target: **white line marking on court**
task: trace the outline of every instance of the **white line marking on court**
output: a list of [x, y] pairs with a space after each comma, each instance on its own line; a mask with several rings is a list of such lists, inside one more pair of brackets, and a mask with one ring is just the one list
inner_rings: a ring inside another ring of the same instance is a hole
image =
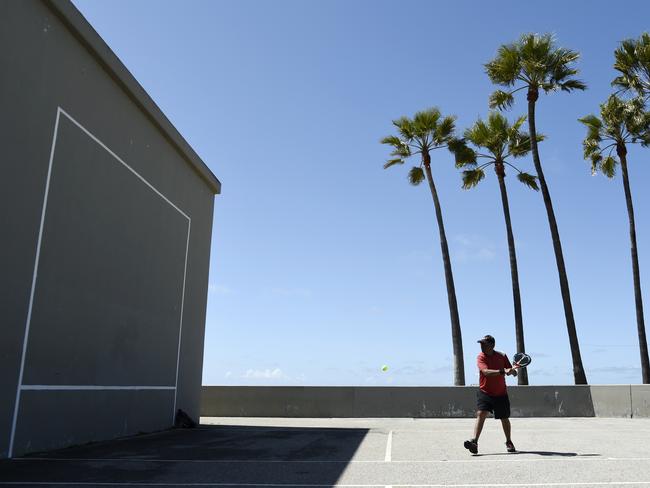
[[36, 252], [34, 269], [26, 322], [24, 336], [20, 368], [16, 391], [16, 395], [8, 453], [8, 457], [11, 458], [13, 454], [16, 427], [20, 401], [20, 393], [23, 380], [26, 352], [30, 327], [32, 311], [38, 267], [40, 256], [40, 251], [49, 190], [51, 174], [60, 117], [60, 107], [57, 111], [48, 167], [48, 171], [42, 209]]
[[[37, 457], [14, 458], [13, 462], [28, 461], [83, 462], [106, 462], [110, 463], [121, 462], [177, 463], [251, 463], [255, 464], [278, 463], [292, 464], [297, 463], [328, 463], [351, 464], [357, 463], [378, 464], [383, 464], [388, 461], [376, 460], [262, 460], [258, 459], [252, 460], [208, 459], [154, 459], [132, 458], [59, 458]], [[596, 456], [584, 457], [574, 456], [576, 457], [548, 458], [489, 459], [477, 459], [479, 458], [448, 460], [391, 460], [390, 463], [415, 464], [442, 464], [465, 463], [491, 463], [540, 462], [583, 462], [608, 461], [612, 462], [629, 461], [650, 461], [650, 457], [617, 458], [613, 457], [600, 457]]]
[[175, 390], [175, 386], [119, 386], [97, 385], [22, 385], [20, 389], [27, 391], [37, 391], [41, 390], [50, 391], [65, 391], [88, 390]]
[[392, 440], [393, 432], [392, 429], [389, 433], [387, 441], [386, 451], [385, 456], [385, 462], [389, 462], [391, 461], [392, 451]]
[[[276, 487], [325, 487], [329, 488], [338, 487], [372, 487], [383, 486], [379, 484], [341, 484], [337, 483], [317, 484], [301, 483], [297, 484], [289, 483], [227, 483], [205, 482], [184, 483], [158, 482], [31, 482], [24, 481], [20, 482], [0, 482], [0, 485], [46, 485], [85, 486], [89, 485], [96, 486], [244, 486], [257, 487], [261, 486]], [[499, 484], [494, 483], [464, 484], [402, 484], [390, 486], [409, 488], [421, 487], [440, 488], [449, 488], [498, 487], [532, 487], [575, 486], [591, 486], [650, 485], [650, 481], [611, 481], [607, 482], [573, 482], [539, 483]]]

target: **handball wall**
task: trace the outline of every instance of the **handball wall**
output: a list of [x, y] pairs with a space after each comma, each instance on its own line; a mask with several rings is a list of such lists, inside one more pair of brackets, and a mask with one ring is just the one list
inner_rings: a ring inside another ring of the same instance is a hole
[[2, 234], [0, 264], [0, 458], [172, 427], [177, 409], [199, 419], [204, 332], [214, 197], [220, 190], [220, 183], [95, 31], [69, 1], [0, 1], [0, 221]]

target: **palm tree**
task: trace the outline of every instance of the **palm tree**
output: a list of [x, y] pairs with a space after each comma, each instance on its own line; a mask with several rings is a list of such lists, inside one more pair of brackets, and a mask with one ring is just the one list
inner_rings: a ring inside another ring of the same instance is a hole
[[451, 116], [443, 117], [438, 108], [433, 108], [416, 113], [413, 118], [403, 117], [392, 122], [398, 131], [399, 136], [389, 136], [382, 139], [381, 143], [391, 145], [394, 149], [389, 160], [384, 165], [384, 169], [397, 165], [404, 164], [405, 159], [416, 155], [420, 155], [420, 164], [412, 168], [408, 175], [409, 182], [413, 185], [418, 185], [426, 178], [428, 182], [435, 208], [443, 260], [450, 314], [454, 361], [454, 385], [459, 386], [465, 385], [463, 347], [456, 295], [451, 263], [440, 203], [432, 175], [431, 168], [431, 154], [433, 150], [444, 148], [454, 141], [455, 117]]
[[[605, 103], [600, 105], [600, 118], [592, 114], [578, 120], [587, 126], [587, 135], [583, 142], [585, 159], [592, 159], [592, 175], [599, 171], [612, 179], [615, 175], [616, 167], [620, 162], [628, 214], [637, 324], [641, 361], [643, 383], [650, 383], [650, 364], [645, 330], [636, 237], [634, 212], [628, 174], [627, 149], [628, 144], [640, 143], [644, 146], [650, 145], [650, 114], [644, 111], [644, 99], [636, 98], [625, 101], [612, 94]], [[615, 149], [618, 160], [612, 155]]]
[[615, 61], [614, 68], [621, 74], [613, 80], [612, 85], [624, 92], [630, 91], [635, 92], [647, 102], [650, 97], [650, 34], [644, 33], [637, 39], [629, 39], [622, 41], [618, 49], [615, 50]]
[[552, 35], [525, 34], [516, 43], [500, 46], [496, 57], [485, 65], [486, 72], [493, 83], [507, 87], [509, 91], [497, 90], [490, 97], [490, 108], [498, 107], [501, 109], [509, 107], [515, 102], [513, 94], [521, 90], [526, 90], [528, 106], [528, 121], [533, 159], [547, 213], [556, 260], [572, 357], [575, 384], [588, 384], [582, 362], [571, 301], [569, 287], [560, 238], [551, 198], [539, 157], [537, 133], [535, 123], [535, 111], [540, 89], [546, 93], [559, 90], [568, 91], [586, 89], [586, 84], [572, 77], [579, 72], [571, 66], [579, 57], [578, 53], [568, 49], [556, 47]]
[[[507, 191], [505, 182], [506, 166], [514, 168], [517, 172], [517, 179], [522, 183], [532, 189], [538, 190], [536, 177], [521, 171], [509, 162], [510, 158], [522, 157], [528, 154], [531, 149], [530, 138], [528, 134], [520, 131], [521, 125], [526, 121], [526, 116], [519, 117], [511, 126], [503, 115], [498, 112], [491, 112], [486, 122], [480, 119], [470, 128], [465, 131], [463, 139], [473, 144], [478, 150], [460, 146], [463, 152], [457, 160], [457, 167], [472, 167], [463, 171], [462, 177], [464, 190], [475, 187], [485, 176], [485, 168], [492, 165], [497, 176], [500, 190], [506, 227], [509, 252], [515, 320], [516, 343], [518, 352], [525, 352], [524, 333], [518, 272], [515, 244], [510, 215]], [[519, 370], [518, 385], [528, 385], [528, 380], [526, 368]], [[458, 145], [452, 146], [455, 150]], [[481, 165], [478, 160], [483, 160]]]

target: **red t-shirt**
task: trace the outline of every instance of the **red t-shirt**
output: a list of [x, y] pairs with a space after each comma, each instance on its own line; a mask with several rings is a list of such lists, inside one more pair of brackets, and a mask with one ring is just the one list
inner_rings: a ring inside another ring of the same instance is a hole
[[501, 368], [512, 368], [511, 363], [505, 354], [494, 350], [492, 355], [488, 355], [482, 352], [477, 357], [477, 366], [479, 370], [480, 381], [479, 388], [484, 392], [490, 396], [503, 396], [507, 394], [506, 386], [505, 375], [493, 376], [485, 376], [482, 372], [483, 369], [498, 370]]

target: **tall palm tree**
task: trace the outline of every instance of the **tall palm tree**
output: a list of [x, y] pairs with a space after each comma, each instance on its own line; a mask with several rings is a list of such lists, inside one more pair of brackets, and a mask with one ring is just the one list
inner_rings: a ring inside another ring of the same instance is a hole
[[392, 156], [384, 165], [384, 169], [397, 165], [402, 165], [408, 157], [419, 155], [420, 164], [412, 168], [408, 175], [409, 182], [413, 185], [418, 185], [426, 178], [428, 182], [435, 208], [443, 260], [450, 314], [454, 361], [454, 385], [459, 386], [465, 385], [464, 360], [461, 330], [453, 275], [447, 240], [445, 232], [441, 207], [431, 170], [431, 152], [445, 147], [454, 142], [455, 117], [451, 116], [443, 117], [438, 108], [433, 108], [416, 113], [413, 118], [403, 117], [392, 122], [398, 131], [399, 136], [389, 136], [382, 139], [381, 143], [391, 145], [393, 149]]
[[[620, 163], [628, 214], [637, 324], [641, 361], [643, 383], [650, 383], [650, 364], [645, 330], [638, 258], [634, 212], [629, 181], [627, 158], [627, 145], [637, 143], [645, 146], [650, 145], [650, 114], [644, 111], [644, 102], [641, 97], [625, 101], [612, 94], [605, 103], [600, 105], [600, 117], [592, 114], [578, 120], [587, 126], [587, 135], [583, 142], [585, 159], [592, 159], [592, 175], [599, 171], [612, 179], [615, 175], [616, 166]], [[611, 154], [615, 151], [618, 160]]]
[[579, 57], [578, 53], [568, 49], [556, 47], [552, 35], [525, 34], [515, 43], [501, 46], [498, 50], [496, 57], [485, 65], [486, 72], [493, 83], [509, 88], [508, 91], [497, 90], [490, 97], [490, 108], [498, 107], [501, 109], [509, 107], [514, 103], [514, 93], [526, 89], [528, 108], [528, 121], [533, 159], [547, 213], [556, 260], [572, 357], [575, 384], [588, 384], [582, 362], [571, 301], [568, 281], [560, 238], [551, 198], [540, 160], [537, 142], [537, 134], [535, 122], [535, 111], [540, 89], [546, 93], [558, 90], [569, 91], [586, 89], [586, 84], [572, 77], [579, 72], [572, 65]]
[[[512, 159], [522, 157], [530, 153], [531, 147], [529, 134], [519, 130], [527, 117], [519, 117], [511, 126], [503, 115], [498, 112], [491, 112], [486, 122], [480, 119], [470, 128], [465, 131], [463, 140], [469, 142], [477, 148], [461, 147], [462, 154], [456, 151], [461, 157], [457, 158], [457, 167], [471, 167], [462, 171], [463, 189], [469, 189], [474, 187], [485, 178], [485, 168], [493, 165], [498, 180], [506, 227], [509, 252], [515, 320], [516, 343], [518, 352], [525, 352], [525, 347], [521, 301], [515, 243], [512, 227], [505, 179], [506, 175], [506, 165], [517, 170], [517, 179], [525, 185], [537, 191], [538, 189], [536, 177], [521, 171], [508, 161]], [[528, 380], [526, 368], [519, 370], [518, 385], [528, 385]], [[455, 150], [460, 145], [452, 145]]]
[[620, 46], [615, 51], [615, 61], [614, 68], [621, 74], [613, 80], [612, 85], [624, 92], [632, 91], [643, 98], [646, 103], [650, 97], [650, 34], [644, 33], [637, 39], [629, 39], [622, 41]]

